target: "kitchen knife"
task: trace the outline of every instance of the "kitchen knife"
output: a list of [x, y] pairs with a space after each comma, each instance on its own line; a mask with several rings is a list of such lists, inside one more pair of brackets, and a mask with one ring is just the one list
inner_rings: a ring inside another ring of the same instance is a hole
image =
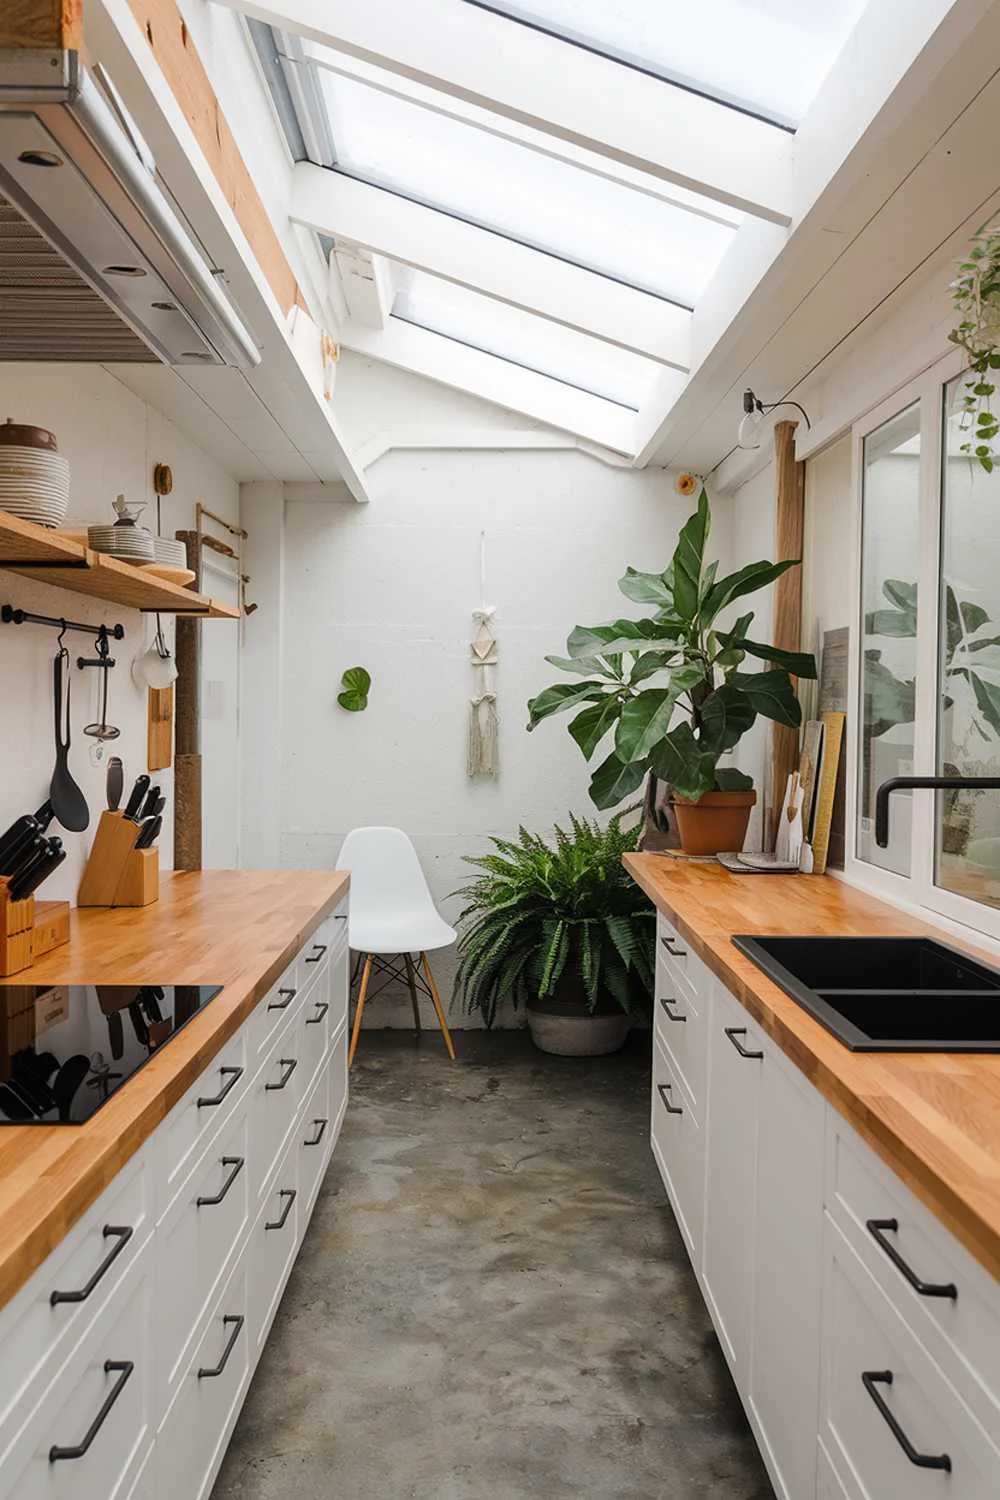
[[161, 815], [165, 808], [165, 796], [161, 794], [157, 798], [155, 803], [152, 807], [149, 815], [154, 816]]
[[137, 777], [124, 811], [124, 817], [138, 822], [141, 807], [150, 783], [150, 777], [144, 773]]
[[160, 789], [158, 785], [154, 784], [148, 788], [138, 820], [142, 822], [154, 815], [155, 805], [160, 796]]
[[47, 848], [47, 842], [43, 835], [37, 833], [32, 835], [29, 841], [23, 844], [17, 855], [9, 860], [3, 873], [7, 875], [11, 892], [23, 875], [44, 855]]
[[15, 820], [0, 838], [0, 874], [9, 874], [9, 867], [14, 866], [24, 848], [40, 830], [36, 819], [30, 815], [26, 814]]
[[11, 885], [11, 895], [13, 899], [22, 899], [34, 893], [39, 887], [67, 857], [67, 851], [62, 848], [61, 840], [56, 838], [49, 841], [46, 853]]
[[117, 756], [111, 756], [108, 761], [106, 777], [107, 807], [112, 811], [117, 811], [120, 805], [123, 788], [123, 764], [121, 758]]
[[142, 850], [152, 847], [162, 828], [162, 817], [157, 815], [144, 822], [133, 849]]

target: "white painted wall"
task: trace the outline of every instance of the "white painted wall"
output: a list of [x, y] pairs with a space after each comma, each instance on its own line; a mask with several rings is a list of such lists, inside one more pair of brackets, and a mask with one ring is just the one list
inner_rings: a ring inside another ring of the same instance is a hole
[[[238, 515], [238, 486], [172, 425], [98, 366], [0, 365], [0, 415], [54, 430], [71, 468], [71, 499], [67, 527], [114, 519], [110, 501], [121, 491], [133, 502], [151, 502], [144, 519], [155, 521], [151, 480], [154, 462], [167, 462], [174, 472], [174, 492], [162, 502], [162, 534], [193, 526], [196, 500], [234, 520]], [[45, 627], [0, 625], [0, 827], [44, 802], [53, 763], [52, 663], [57, 633]], [[239, 625], [219, 620], [203, 624], [203, 682], [222, 684], [209, 690], [204, 737], [207, 864], [236, 865], [239, 855], [238, 669]], [[131, 682], [130, 664], [152, 639], [154, 623], [141, 614], [0, 572], [0, 600], [37, 613], [126, 626], [126, 640], [114, 644], [115, 665], [109, 685], [109, 714], [123, 733], [108, 749], [123, 759], [128, 779], [146, 769], [146, 693]], [[81, 835], [51, 829], [63, 837], [70, 857], [43, 890], [46, 898], [73, 899], [104, 795], [105, 769], [91, 764], [83, 726], [97, 717], [97, 673], [73, 671], [71, 770], [91, 804], [91, 830]], [[167, 822], [161, 842], [161, 862], [169, 867], [172, 853], [172, 772], [157, 775], [168, 794]], [[88, 636], [66, 637], [73, 656], [92, 653]], [[226, 598], [228, 580], [211, 576], [208, 586]], [[163, 617], [166, 635], [172, 640], [173, 622]]]

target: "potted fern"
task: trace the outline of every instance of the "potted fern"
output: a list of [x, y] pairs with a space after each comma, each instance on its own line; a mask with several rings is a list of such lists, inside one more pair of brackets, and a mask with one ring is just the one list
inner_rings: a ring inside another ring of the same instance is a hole
[[516, 1008], [524, 1004], [533, 1040], [541, 1050], [561, 1055], [590, 1056], [616, 1051], [625, 1041], [632, 1014], [648, 1008], [652, 996], [655, 919], [652, 904], [623, 869], [622, 855], [636, 848], [638, 828], [622, 829], [626, 810], [612, 817], [606, 828], [570, 813], [570, 832], [556, 826], [551, 840], [521, 829], [516, 841], [492, 838], [494, 853], [466, 859], [481, 873], [458, 893], [467, 903], [460, 917], [459, 966], [456, 983], [468, 1013], [479, 1013], [489, 1029], [507, 1000]]
[[[672, 560], [662, 574], [642, 573], [630, 567], [619, 583], [620, 592], [650, 610], [646, 617], [574, 629], [567, 642], [567, 656], [545, 659], [576, 679], [546, 688], [529, 703], [529, 731], [556, 712], [576, 711], [568, 729], [588, 761], [608, 736], [613, 736], [610, 751], [595, 770], [588, 790], [599, 809], [611, 809], [635, 792], [649, 774], [671, 785], [683, 851], [694, 855], [741, 849], [755, 796], [749, 776], [721, 762], [760, 716], [794, 729], [802, 720], [792, 677], [816, 677], [812, 654], [786, 651], [751, 639], [752, 611], [723, 623], [735, 602], [768, 586], [799, 560], [753, 562], [719, 579], [717, 562], [705, 561], [711, 520], [706, 492], [702, 488], [697, 509], [682, 528]], [[748, 658], [764, 663], [764, 670], [748, 670]]]

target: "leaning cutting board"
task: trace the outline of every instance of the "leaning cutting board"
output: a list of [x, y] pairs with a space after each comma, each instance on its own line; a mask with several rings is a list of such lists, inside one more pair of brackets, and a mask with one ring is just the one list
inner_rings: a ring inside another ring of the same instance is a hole
[[174, 685], [161, 689], [149, 689], [147, 704], [147, 765], [150, 772], [168, 768], [172, 763], [173, 749], [174, 699]]

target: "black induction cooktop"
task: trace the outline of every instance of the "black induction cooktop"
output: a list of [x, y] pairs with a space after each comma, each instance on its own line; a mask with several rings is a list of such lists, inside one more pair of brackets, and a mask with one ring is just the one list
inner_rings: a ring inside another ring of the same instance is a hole
[[0, 1124], [80, 1124], [87, 1120], [221, 990], [222, 985], [32, 985], [13, 982], [0, 985]]

